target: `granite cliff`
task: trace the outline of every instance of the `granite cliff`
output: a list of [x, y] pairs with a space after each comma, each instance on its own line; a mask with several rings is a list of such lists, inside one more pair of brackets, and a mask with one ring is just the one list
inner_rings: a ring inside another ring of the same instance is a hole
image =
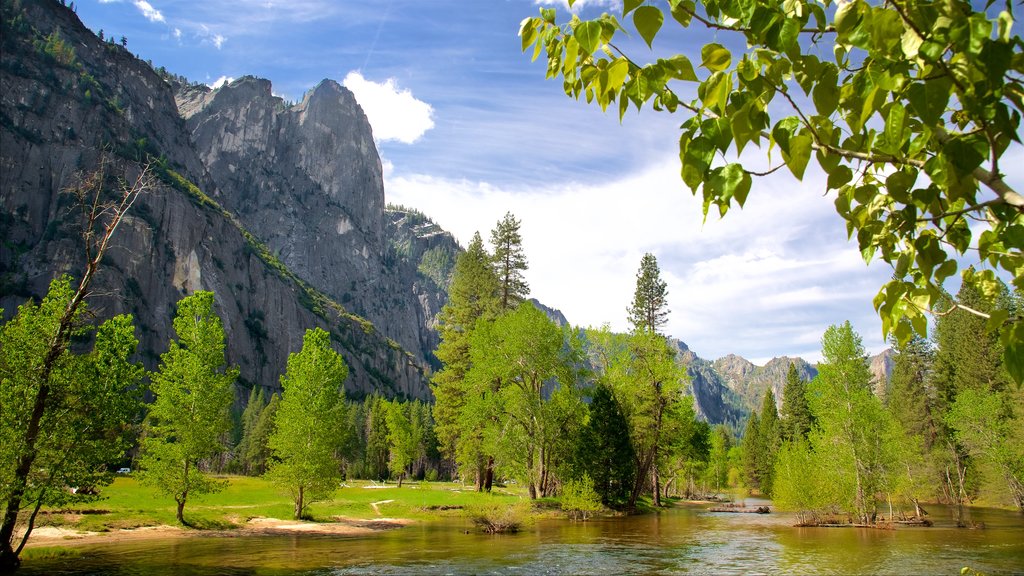
[[42, 296], [53, 276], [82, 270], [77, 209], [66, 190], [80, 174], [95, 170], [101, 156], [111, 158], [119, 173], [130, 177], [152, 158], [156, 184], [137, 203], [117, 235], [96, 283], [91, 305], [103, 316], [127, 311], [135, 314], [143, 355], [151, 369], [172, 335], [170, 324], [177, 299], [196, 290], [213, 290], [228, 337], [228, 359], [240, 367], [243, 385], [276, 388], [288, 354], [299, 348], [304, 330], [317, 325], [327, 330], [352, 370], [346, 386], [354, 396], [376, 392], [391, 396], [430, 398], [425, 376], [435, 342], [430, 323], [445, 298], [443, 288], [458, 246], [450, 236], [431, 229], [425, 221], [411, 222], [407, 210], [385, 210], [379, 162], [367, 121], [350, 93], [330, 80], [320, 84], [300, 103], [290, 107], [271, 96], [268, 82], [248, 77], [216, 91], [198, 87], [176, 93], [166, 78], [119, 46], [99, 40], [71, 11], [55, 1], [3, 2], [0, 114], [0, 305], [9, 316], [25, 298]]

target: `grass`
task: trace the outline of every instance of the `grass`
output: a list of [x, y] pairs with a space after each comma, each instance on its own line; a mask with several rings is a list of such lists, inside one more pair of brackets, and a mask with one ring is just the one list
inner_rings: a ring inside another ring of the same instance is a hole
[[[382, 488], [371, 488], [372, 482], [350, 481], [335, 492], [333, 499], [311, 504], [310, 511], [313, 521], [329, 521], [338, 516], [359, 519], [372, 519], [384, 517], [426, 520], [439, 517], [468, 515], [466, 508], [517, 503], [525, 497], [525, 491], [502, 489], [490, 494], [476, 492], [457, 483], [437, 482], [405, 483], [401, 489], [392, 485]], [[133, 477], [117, 477], [113, 484], [103, 489], [100, 500], [82, 506], [44, 512], [38, 525], [58, 526], [80, 530], [102, 532], [156, 525], [176, 525], [174, 500], [140, 484]], [[266, 479], [229, 475], [227, 488], [219, 493], [190, 498], [185, 508], [185, 518], [193, 528], [203, 530], [228, 530], [242, 526], [253, 517], [292, 518], [293, 504], [287, 493]]]

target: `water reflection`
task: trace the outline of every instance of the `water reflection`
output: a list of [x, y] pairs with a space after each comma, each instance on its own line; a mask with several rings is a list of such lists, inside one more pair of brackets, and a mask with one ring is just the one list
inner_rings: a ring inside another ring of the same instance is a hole
[[974, 509], [974, 520], [986, 522], [987, 530], [962, 530], [942, 521], [934, 528], [904, 528], [894, 531], [858, 529], [792, 528], [792, 516], [710, 513], [702, 506], [689, 506], [654, 515], [597, 520], [592, 522], [542, 521], [524, 534], [491, 536], [471, 532], [468, 522], [457, 520], [423, 523], [389, 532], [362, 537], [300, 535], [191, 538], [83, 546], [83, 556], [72, 561], [28, 562], [23, 574], [81, 575], [242, 574], [270, 575], [287, 574], [346, 575], [351, 574], [625, 574], [730, 573], [863, 574], [957, 573], [965, 564], [988, 574], [1024, 573], [1024, 518], [1012, 512]]

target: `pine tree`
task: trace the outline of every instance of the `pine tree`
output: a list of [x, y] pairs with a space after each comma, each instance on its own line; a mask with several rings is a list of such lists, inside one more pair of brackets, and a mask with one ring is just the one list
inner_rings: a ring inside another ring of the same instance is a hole
[[574, 477], [581, 477], [586, 472], [592, 479], [596, 491], [605, 505], [621, 504], [627, 500], [634, 481], [635, 471], [633, 464], [635, 455], [630, 439], [628, 422], [610, 387], [602, 383], [595, 388], [590, 406], [588, 423], [578, 435], [575, 460], [579, 463]]
[[781, 413], [781, 427], [783, 440], [794, 440], [799, 437], [806, 440], [813, 425], [813, 416], [809, 408], [806, 392], [807, 384], [800, 376], [795, 364], [791, 363], [787, 375], [786, 383], [783, 390], [783, 401]]
[[499, 310], [504, 313], [513, 310], [525, 299], [529, 292], [529, 287], [523, 274], [528, 268], [520, 233], [521, 222], [515, 219], [512, 213], [508, 212], [502, 220], [498, 222], [495, 228], [492, 232], [490, 241], [494, 250], [493, 260], [495, 273], [499, 281], [498, 302]]
[[757, 456], [757, 468], [758, 484], [763, 495], [771, 497], [773, 493], [773, 483], [775, 462], [781, 443], [780, 422], [773, 390], [769, 387], [765, 395], [759, 421], [759, 430], [758, 434], [761, 446], [761, 450]]
[[456, 460], [464, 472], [471, 471], [475, 476], [477, 488], [482, 490], [484, 479], [484, 456], [475, 447], [480, 445], [479, 427], [466, 418], [467, 404], [474, 399], [467, 398], [466, 374], [471, 366], [469, 352], [471, 335], [479, 322], [492, 321], [497, 314], [499, 283], [492, 266], [493, 259], [487, 252], [478, 232], [473, 237], [466, 251], [459, 256], [454, 267], [448, 300], [438, 317], [438, 329], [441, 340], [435, 354], [444, 366], [432, 377], [431, 388], [435, 398], [434, 417], [436, 424], [435, 430], [441, 451], [448, 457]]
[[647, 252], [643, 257], [638, 271], [634, 298], [631, 306], [627, 309], [629, 321], [635, 331], [647, 330], [656, 334], [667, 322], [667, 317], [670, 312], [667, 308], [667, 283], [660, 279], [660, 271], [655, 256]]
[[742, 440], [742, 471], [744, 484], [749, 488], [759, 488], [758, 478], [760, 456], [763, 450], [763, 443], [760, 437], [761, 428], [759, 415], [756, 410], [750, 413]]

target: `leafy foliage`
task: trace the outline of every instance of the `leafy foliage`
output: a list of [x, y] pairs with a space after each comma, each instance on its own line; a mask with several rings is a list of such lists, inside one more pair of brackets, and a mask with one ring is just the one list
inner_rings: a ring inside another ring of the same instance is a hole
[[[123, 315], [108, 319], [96, 329], [79, 325], [85, 306], [80, 307], [73, 317], [79, 339], [95, 338], [90, 350], [73, 351], [64, 346], [53, 360], [51, 370], [44, 367], [62, 319], [74, 295], [69, 276], [64, 276], [53, 281], [46, 297], [38, 304], [30, 301], [20, 306], [15, 316], [0, 327], [0, 500], [8, 506], [20, 489], [20, 506], [31, 509], [26, 538], [41, 506], [58, 506], [95, 499], [97, 487], [110, 484], [114, 477], [108, 465], [121, 459], [131, 440], [132, 425], [140, 400], [139, 385], [144, 369], [128, 359], [135, 353], [137, 344], [131, 317]], [[47, 401], [39, 422], [40, 435], [33, 446], [26, 441], [32, 413], [36, 408], [38, 394], [44, 386], [47, 390]], [[27, 474], [20, 476], [17, 472], [29, 456]], [[4, 541], [9, 548], [13, 541]]]
[[213, 292], [199, 291], [180, 300], [173, 325], [177, 340], [171, 342], [169, 350], [162, 355], [159, 370], [151, 375], [151, 391], [157, 396], [150, 408], [143, 440], [140, 465], [143, 470], [142, 480], [176, 500], [178, 521], [185, 524], [183, 513], [188, 497], [223, 490], [224, 484], [203, 473], [200, 466], [202, 460], [213, 456], [222, 450], [222, 436], [231, 429], [229, 409], [233, 399], [233, 384], [238, 374], [237, 368], [226, 368], [224, 355], [225, 337], [221, 321], [214, 309], [214, 296]]
[[308, 503], [331, 496], [340, 478], [340, 467], [336, 454], [340, 441], [341, 428], [338, 424], [344, 420], [344, 382], [348, 375], [348, 369], [340, 355], [331, 348], [329, 334], [321, 328], [306, 330], [301, 351], [289, 355], [286, 372], [281, 379], [283, 391], [279, 406], [274, 417], [274, 430], [269, 439], [272, 459], [267, 475], [290, 492], [295, 506], [294, 513], [296, 520], [304, 517]]
[[[682, 180], [693, 192], [702, 194], [705, 216], [714, 207], [723, 217], [732, 206], [744, 206], [755, 179], [785, 166], [796, 179], [804, 179], [812, 159], [827, 177], [826, 190], [835, 192], [835, 207], [867, 261], [878, 256], [893, 267], [894, 275], [873, 300], [885, 330], [904, 342], [915, 332], [926, 336], [927, 315], [942, 299], [941, 286], [960, 268], [959, 259], [974, 251], [985, 270], [963, 269], [961, 281], [990, 296], [995, 292], [998, 270], [1008, 273], [1018, 288], [1024, 286], [1024, 197], [1004, 181], [1005, 155], [1020, 150], [1019, 126], [1024, 104], [1024, 42], [1012, 33], [1015, 5], [977, 7], [964, 0], [944, 2], [909, 0], [872, 4], [865, 0], [822, 4], [811, 0], [723, 1], [670, 0], [653, 3], [624, 1], [620, 17], [606, 13], [595, 19], [558, 23], [556, 9], [541, 8], [540, 16], [524, 19], [519, 30], [523, 50], [547, 57], [547, 78], [561, 77], [567, 96], [617, 110], [621, 119], [631, 106], [687, 115], [680, 125], [679, 153]], [[668, 14], [683, 29], [702, 26], [717, 34], [697, 55], [675, 54], [642, 64], [618, 47], [629, 24], [652, 50]], [[1007, 369], [1018, 383], [1024, 381], [1024, 320], [1018, 313], [987, 315], [989, 330], [1000, 333]], [[778, 149], [782, 162], [763, 173], [745, 167], [742, 155], [748, 144]], [[749, 47], [737, 55], [723, 43], [733, 39]]]

